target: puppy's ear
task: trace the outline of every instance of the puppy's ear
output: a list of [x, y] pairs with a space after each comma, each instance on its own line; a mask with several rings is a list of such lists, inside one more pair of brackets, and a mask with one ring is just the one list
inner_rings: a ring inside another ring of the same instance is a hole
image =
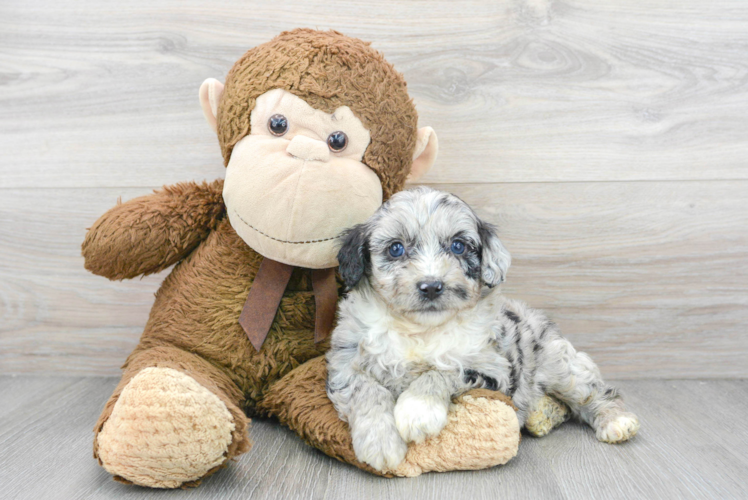
[[343, 243], [337, 256], [339, 264], [339, 272], [347, 288], [352, 289], [361, 279], [367, 270], [370, 264], [370, 256], [368, 246], [368, 235], [369, 231], [366, 224], [359, 224], [343, 233]]
[[502, 283], [505, 279], [507, 271], [511, 263], [511, 257], [509, 253], [498, 238], [495, 226], [479, 220], [478, 227], [482, 248], [481, 261], [482, 281], [490, 288]]

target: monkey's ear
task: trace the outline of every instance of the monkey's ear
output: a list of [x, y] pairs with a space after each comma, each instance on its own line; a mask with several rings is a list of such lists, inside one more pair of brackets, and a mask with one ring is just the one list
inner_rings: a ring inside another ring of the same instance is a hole
[[361, 279], [370, 265], [370, 258], [368, 246], [368, 228], [366, 224], [359, 224], [343, 233], [343, 243], [337, 256], [339, 264], [339, 272], [347, 288], [352, 289]]
[[489, 288], [491, 288], [505, 281], [506, 274], [511, 263], [511, 256], [499, 239], [494, 226], [479, 220], [478, 229], [481, 240], [482, 252], [481, 256], [482, 280]]
[[213, 78], [208, 78], [201, 84], [199, 92], [199, 97], [202, 110], [206, 120], [213, 130], [215, 132], [217, 132], [217, 112], [218, 106], [224, 87], [222, 83]]
[[430, 127], [423, 127], [418, 130], [416, 146], [413, 157], [413, 161], [410, 173], [407, 178], [407, 182], [415, 182], [431, 168], [436, 160], [438, 152], [438, 140], [435, 131]]

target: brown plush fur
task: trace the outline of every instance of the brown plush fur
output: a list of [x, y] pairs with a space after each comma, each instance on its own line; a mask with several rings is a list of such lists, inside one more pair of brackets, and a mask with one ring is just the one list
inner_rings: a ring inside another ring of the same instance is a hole
[[[88, 270], [112, 279], [130, 276], [137, 268], [143, 273], [154, 272], [169, 265], [176, 255], [184, 256], [161, 286], [139, 344], [124, 365], [124, 376], [97, 423], [96, 430], [101, 430], [113, 408], [119, 394], [131, 377], [146, 367], [168, 367], [183, 371], [220, 397], [235, 418], [237, 429], [227, 459], [250, 449], [246, 433], [247, 415], [251, 416], [271, 385], [304, 362], [325, 352], [328, 343], [314, 344], [315, 307], [309, 270], [295, 269], [269, 334], [260, 352], [255, 350], [239, 323], [238, 319], [262, 257], [246, 245], [232, 229], [220, 203], [215, 207], [216, 196], [220, 196], [222, 180], [208, 184], [184, 184], [118, 205], [100, 219], [89, 232], [83, 245], [83, 252]], [[174, 211], [177, 206], [213, 216], [200, 219], [201, 226], [182, 225], [185, 215]], [[168, 235], [159, 239], [158, 246], [149, 246], [154, 234]], [[108, 259], [117, 250], [129, 260]], [[131, 261], [145, 263], [137, 267], [127, 264]], [[196, 249], [185, 252], [186, 242]]]
[[[295, 269], [268, 337], [260, 352], [255, 350], [237, 320], [262, 258], [242, 241], [230, 225], [222, 210], [211, 210], [218, 217], [202, 221], [207, 225], [215, 227], [195, 250], [191, 252], [179, 263], [165, 280], [159, 290], [141, 341], [124, 366], [126, 371], [135, 362], [157, 351], [156, 359], [162, 360], [160, 347], [167, 346], [189, 353], [225, 371], [240, 398], [232, 402], [251, 414], [257, 401], [261, 399], [270, 382], [277, 380], [293, 368], [326, 350], [326, 344], [314, 344], [314, 301], [309, 270]], [[106, 248], [116, 248], [131, 259], [140, 256], [143, 261], [151, 261], [148, 271], [153, 272], [168, 265], [170, 259], [185, 238], [174, 234], [181, 217], [175, 220], [171, 208], [182, 200], [187, 207], [200, 205], [196, 198], [199, 191], [203, 196], [203, 205], [210, 205], [221, 188], [222, 180], [209, 184], [180, 185], [181, 189], [164, 189], [148, 197], [138, 198], [116, 207], [102, 217], [88, 233], [83, 248], [87, 269], [111, 279], [120, 279], [127, 271], [120, 259], [108, 261], [94, 250], [105, 246], [93, 244], [102, 232], [107, 235]], [[171, 236], [160, 252], [148, 245], [150, 234], [162, 232]], [[149, 200], [147, 224], [136, 224], [145, 202]], [[190, 228], [193, 234], [201, 233], [198, 228]], [[128, 218], [127, 209], [134, 212]]]
[[[244, 243], [226, 219], [222, 195], [223, 180], [210, 183], [183, 183], [116, 206], [100, 218], [89, 231], [82, 246], [86, 269], [110, 279], [123, 279], [156, 272], [176, 264], [158, 292], [139, 344], [126, 361], [123, 377], [96, 424], [95, 433], [103, 429], [123, 388], [142, 368], [163, 367], [180, 370], [217, 395], [228, 409], [236, 424], [226, 461], [250, 449], [247, 433], [248, 415], [275, 415], [309, 443], [332, 456], [371, 471], [355, 459], [346, 425], [342, 425], [324, 392], [325, 368], [321, 358], [309, 365], [302, 364], [325, 353], [328, 343], [314, 344], [315, 306], [309, 269], [295, 269], [265, 343], [258, 353], [237, 321], [262, 258]], [[226, 164], [237, 141], [249, 133], [249, 117], [256, 97], [273, 88], [283, 88], [307, 100], [314, 107], [328, 112], [347, 104], [370, 130], [372, 139], [363, 161], [379, 174], [386, 198], [402, 187], [411, 165], [416, 136], [417, 117], [403, 79], [381, 55], [362, 42], [334, 32], [295, 30], [247, 52], [230, 72], [218, 112], [218, 134]], [[93, 455], [97, 456], [98, 443], [95, 438]]]
[[129, 201], [124, 205], [120, 203], [97, 221], [89, 230], [82, 246], [86, 269], [115, 281], [158, 272], [174, 264], [187, 255], [215, 228], [225, 211], [222, 195], [223, 180], [219, 180], [209, 184], [183, 183], [164, 188], [159, 194], [140, 197]]

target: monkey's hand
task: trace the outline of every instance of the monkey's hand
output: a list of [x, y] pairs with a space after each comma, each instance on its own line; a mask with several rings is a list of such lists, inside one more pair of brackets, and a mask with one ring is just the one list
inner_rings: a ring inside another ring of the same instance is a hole
[[155, 273], [179, 261], [191, 252], [209, 233], [226, 214], [222, 197], [223, 179], [209, 183], [182, 183], [166, 187], [151, 194], [120, 203], [100, 217], [89, 230], [82, 245], [82, 252], [87, 270], [113, 280], [118, 280]]

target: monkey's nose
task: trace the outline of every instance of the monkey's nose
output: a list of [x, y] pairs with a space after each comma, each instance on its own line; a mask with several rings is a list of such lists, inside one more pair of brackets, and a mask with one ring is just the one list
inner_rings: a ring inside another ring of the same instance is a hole
[[426, 298], [429, 300], [433, 300], [437, 297], [442, 294], [443, 290], [443, 282], [439, 281], [422, 281], [416, 284], [420, 293], [421, 297]]
[[297, 158], [308, 161], [328, 161], [329, 157], [329, 149], [326, 143], [319, 140], [317, 140], [301, 135], [295, 135], [287, 147], [287, 153]]

